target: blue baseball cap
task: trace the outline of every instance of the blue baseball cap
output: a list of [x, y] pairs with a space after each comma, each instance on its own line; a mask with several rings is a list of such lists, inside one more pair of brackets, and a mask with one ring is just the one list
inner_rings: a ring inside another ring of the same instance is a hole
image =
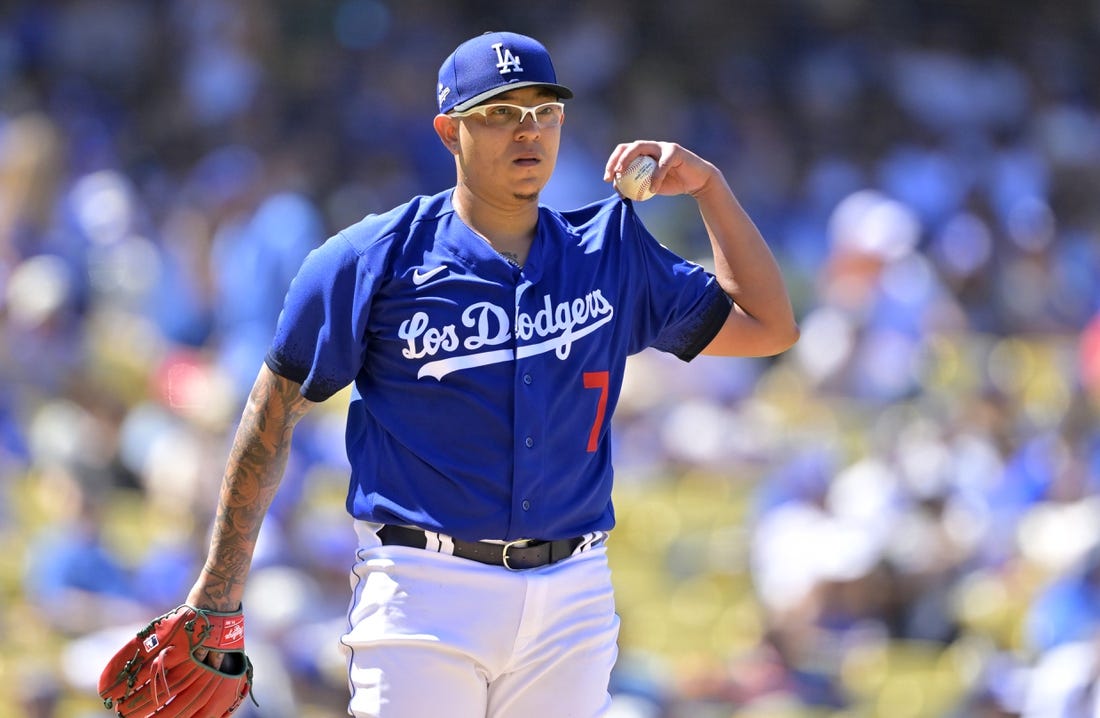
[[440, 113], [466, 110], [500, 93], [524, 87], [541, 86], [551, 88], [561, 99], [573, 98], [572, 91], [557, 83], [556, 75], [548, 50], [540, 43], [531, 37], [509, 32], [486, 32], [459, 45], [440, 67], [437, 89], [437, 98]]

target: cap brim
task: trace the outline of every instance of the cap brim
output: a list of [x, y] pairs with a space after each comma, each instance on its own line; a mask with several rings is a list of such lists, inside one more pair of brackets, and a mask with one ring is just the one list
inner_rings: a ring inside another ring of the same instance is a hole
[[551, 89], [562, 99], [569, 99], [573, 98], [573, 92], [564, 86], [552, 83], [540, 82], [513, 82], [490, 89], [454, 106], [448, 111], [464, 111], [500, 94], [513, 90], [528, 87], [545, 87]]

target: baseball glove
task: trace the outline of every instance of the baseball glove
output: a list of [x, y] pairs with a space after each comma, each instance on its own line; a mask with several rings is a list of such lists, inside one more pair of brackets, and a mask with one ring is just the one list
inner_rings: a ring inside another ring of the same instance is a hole
[[[251, 692], [253, 668], [244, 651], [244, 621], [242, 612], [216, 612], [183, 605], [154, 619], [132, 639], [111, 659], [99, 678], [98, 691], [106, 706], [122, 718], [156, 716], [160, 718], [221, 718], [234, 712]], [[223, 654], [220, 668], [216, 669], [196, 659], [195, 654], [199, 650]]]

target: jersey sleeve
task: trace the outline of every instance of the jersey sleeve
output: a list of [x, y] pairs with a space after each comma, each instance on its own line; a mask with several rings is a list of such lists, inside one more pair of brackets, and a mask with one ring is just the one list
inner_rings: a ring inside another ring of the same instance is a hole
[[713, 277], [712, 281], [707, 284], [705, 292], [700, 298], [695, 308], [689, 312], [681, 322], [667, 326], [652, 344], [654, 348], [670, 353], [685, 361], [689, 361], [702, 352], [721, 329], [729, 315], [733, 303]]
[[265, 362], [274, 373], [301, 384], [303, 396], [313, 401], [324, 401], [351, 383], [362, 367], [367, 346], [367, 321], [378, 271], [372, 271], [368, 257], [358, 253], [342, 235], [335, 235], [308, 255], [288, 289], [272, 343]]
[[638, 328], [635, 338], [641, 345], [637, 350], [648, 346], [672, 354], [685, 361], [689, 361], [699, 354], [718, 333], [729, 315], [732, 303], [715, 278], [700, 265], [683, 258], [660, 243], [645, 227], [629, 203], [624, 202], [622, 225], [623, 239], [630, 257], [631, 277], [644, 277], [646, 281], [630, 283], [637, 291], [633, 298]]

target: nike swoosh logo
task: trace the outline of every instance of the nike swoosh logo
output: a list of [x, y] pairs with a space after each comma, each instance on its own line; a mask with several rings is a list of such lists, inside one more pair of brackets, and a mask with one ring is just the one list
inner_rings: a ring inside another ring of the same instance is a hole
[[446, 265], [441, 265], [422, 273], [419, 269], [414, 270], [412, 278], [414, 285], [421, 286], [433, 277], [447, 269]]

